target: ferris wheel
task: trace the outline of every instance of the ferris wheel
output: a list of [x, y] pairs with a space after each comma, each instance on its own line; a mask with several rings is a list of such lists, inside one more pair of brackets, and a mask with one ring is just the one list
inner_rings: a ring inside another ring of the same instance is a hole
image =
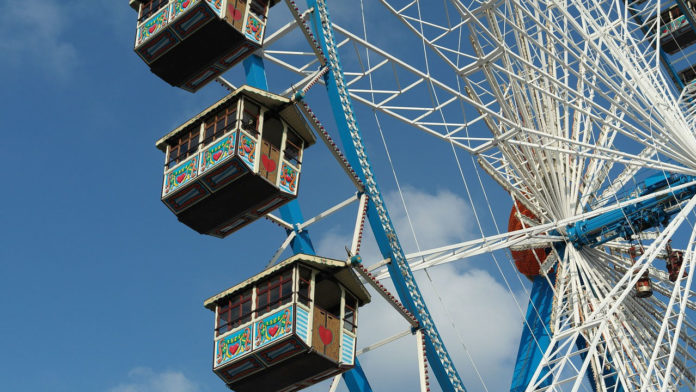
[[[407, 321], [407, 334], [417, 334], [420, 390], [429, 390], [426, 361], [442, 391], [486, 390], [486, 385], [465, 385], [436, 327], [441, 323], [433, 318], [412, 272], [482, 255], [498, 262], [512, 263], [532, 281], [529, 306], [520, 310], [525, 320], [510, 391], [676, 391], [696, 389], [696, 303], [690, 298], [696, 247], [696, 135], [694, 131], [694, 87], [689, 67], [677, 73], [670, 64], [689, 58], [687, 47], [696, 40], [691, 21], [691, 3], [677, 2], [682, 15], [658, 1], [445, 1], [441, 3], [398, 0], [354, 2], [337, 16], [325, 0], [292, 1], [183, 1], [139, 2], [140, 12], [149, 7], [139, 26], [136, 50], [160, 78], [194, 92], [213, 79], [240, 96], [236, 111], [243, 112], [249, 99], [284, 108], [294, 105], [356, 187], [357, 195], [305, 221], [294, 198], [302, 193], [294, 188], [253, 207], [257, 215], [210, 229], [198, 226], [179, 212], [209, 192], [205, 186], [168, 205], [183, 222], [201, 232], [225, 237], [262, 215], [285, 229], [288, 235], [267, 264], [272, 268], [289, 247], [295, 253], [314, 254], [307, 227], [354, 202], [359, 205], [352, 242], [346, 245], [347, 264]], [[405, 254], [382, 197], [358, 125], [370, 120], [381, 133], [379, 117], [395, 119], [450, 146], [472, 205], [482, 206], [475, 215], [480, 234], [478, 239]], [[168, 56], [166, 51], [205, 22], [210, 10], [233, 25], [248, 21], [246, 35], [226, 43], [235, 49], [198, 72], [175, 73], [163, 61], [183, 61], [187, 56]], [[289, 88], [273, 91], [275, 98], [248, 88], [239, 91], [220, 74], [242, 60], [248, 84], [262, 90], [270, 90], [264, 74], [274, 68], [288, 75]], [[488, 176], [510, 195], [510, 218], [497, 223], [481, 177]], [[191, 175], [187, 159], [166, 168], [163, 200], [172, 200], [176, 187], [204, 172]], [[373, 390], [357, 359], [340, 371], [350, 392]], [[372, 263], [359, 257], [365, 223], [369, 223], [383, 259]], [[336, 126], [327, 124], [332, 114], [313, 111], [308, 98], [324, 84]], [[474, 173], [461, 171], [460, 152], [470, 155], [478, 165]], [[254, 138], [252, 123], [240, 115], [239, 138]], [[270, 21], [269, 7], [288, 7], [283, 23]], [[298, 130], [299, 152], [316, 141]], [[318, 376], [283, 388], [296, 391], [323, 378]], [[374, 118], [357, 118], [356, 105], [365, 105]], [[285, 124], [295, 124], [297, 113], [281, 117]], [[483, 197], [474, 200], [469, 189], [478, 186]], [[337, 374], [329, 388], [335, 391], [341, 378]], [[171, 35], [162, 34], [168, 24], [175, 26]], [[391, 294], [382, 281], [387, 280], [397, 293]], [[347, 28], [334, 21], [352, 19]], [[261, 164], [245, 161], [251, 171]], [[282, 143], [291, 137], [286, 125]], [[279, 216], [270, 210], [282, 204]], [[215, 309], [217, 298], [205, 305]], [[372, 346], [387, 344], [398, 335]], [[196, 14], [184, 9], [196, 6]], [[332, 139], [340, 138], [343, 149]]]

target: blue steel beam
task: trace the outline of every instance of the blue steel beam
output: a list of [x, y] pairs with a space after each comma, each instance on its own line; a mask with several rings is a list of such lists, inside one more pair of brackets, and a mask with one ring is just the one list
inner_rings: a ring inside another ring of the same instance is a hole
[[[268, 91], [268, 87], [264, 63], [262, 58], [256, 55], [252, 55], [243, 61], [244, 70], [246, 74], [247, 84]], [[372, 392], [370, 385], [357, 357], [356, 356], [353, 370], [343, 373], [343, 378], [351, 392]], [[282, 219], [296, 227], [300, 224], [304, 222], [302, 211], [296, 198], [279, 209]], [[291, 246], [294, 254], [302, 253], [312, 255], [316, 254], [307, 229], [297, 234], [291, 242]], [[291, 230], [287, 230], [288, 234]]]
[[[624, 392], [625, 390], [619, 382], [616, 371], [613, 366], [611, 356], [607, 354], [607, 358], [603, 361], [600, 361], [600, 366], [602, 369], [602, 376], [604, 379], [605, 390], [611, 392]], [[588, 370], [588, 374], [589, 382], [593, 392], [598, 392], [598, 386], [595, 380], [595, 373], [593, 367], [589, 365]], [[587, 349], [587, 341], [581, 334], [576, 342], [576, 347], [581, 351]], [[587, 358], [586, 352], [580, 355], [583, 361]]]
[[324, 0], [306, 0], [307, 6], [315, 10], [311, 17], [311, 24], [322, 48], [327, 57], [327, 64], [331, 70], [324, 77], [337, 128], [345, 150], [345, 156], [365, 185], [365, 190], [369, 198], [367, 216], [377, 243], [383, 256], [391, 259], [388, 270], [401, 301], [416, 317], [426, 336], [426, 356], [443, 392], [466, 391], [431, 317], [406, 259], [376, 183], [364, 147], [345, 82], [338, 55], [338, 49], [333, 36], [333, 29]]
[[[554, 269], [548, 275], [551, 286], [544, 276], [535, 276], [533, 284], [517, 356], [510, 392], [525, 392], [537, 368], [540, 364], [544, 354], [548, 350], [552, 336], [550, 332], [550, 321], [553, 308], [553, 285], [556, 280], [556, 274]], [[618, 392], [624, 392], [624, 388], [619, 382], [616, 372], [613, 367], [611, 357], [607, 357], [605, 363], [610, 366], [602, 366], [602, 373], [607, 391]], [[593, 367], [589, 367], [587, 376], [593, 391], [597, 392]], [[578, 350], [583, 350], [588, 344], [581, 335], [576, 344]], [[560, 255], [565, 255], [565, 244], [555, 244], [556, 252]], [[548, 374], [549, 368], [543, 368], [538, 378], [542, 379]], [[550, 378], [543, 381], [539, 386], [541, 388], [549, 386], [551, 382]], [[581, 359], [585, 360], [587, 354], [581, 354]]]
[[[243, 62], [247, 84], [265, 91], [269, 91], [265, 70], [265, 66], [262, 58], [256, 55], [253, 55], [246, 58]], [[282, 219], [296, 226], [304, 221], [303, 215], [298, 202], [294, 199], [279, 209]], [[315, 250], [307, 230], [302, 230], [291, 242], [291, 247], [294, 254], [302, 253], [306, 254], [315, 255]], [[291, 230], [287, 230], [288, 235]]]
[[[534, 278], [524, 325], [520, 341], [510, 392], [524, 392], [529, 384], [534, 373], [541, 361], [551, 342], [550, 323], [553, 301], [553, 288], [544, 276], [539, 275]], [[544, 387], [550, 385], [550, 380], [546, 379], [539, 387]], [[549, 372], [545, 367], [538, 378], [542, 378]], [[555, 273], [549, 275], [549, 279], [553, 284], [555, 281]]]
[[[696, 195], [696, 185], [694, 185], [652, 198], [578, 222], [567, 227], [568, 238], [577, 249], [586, 246], [595, 247], [619, 237], [630, 239], [632, 234], [662, 225], [666, 226], [672, 216], [680, 210], [676, 207], [681, 202], [687, 200]], [[634, 198], [648, 195], [660, 190], [688, 183], [694, 181], [696, 177], [679, 174], [665, 174], [661, 173], [650, 177], [639, 184]]]

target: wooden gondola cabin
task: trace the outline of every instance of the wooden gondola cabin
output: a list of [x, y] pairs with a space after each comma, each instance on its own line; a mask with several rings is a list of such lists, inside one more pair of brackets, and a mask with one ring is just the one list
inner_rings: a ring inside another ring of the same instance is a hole
[[295, 198], [298, 191], [303, 149], [317, 141], [296, 106], [289, 99], [248, 86], [243, 86], [159, 140], [155, 146], [165, 153], [164, 181], [162, 189], [162, 200], [177, 216], [178, 220], [200, 233], [222, 238]]
[[138, 19], [134, 50], [150, 67], [152, 72], [170, 84], [194, 92], [251, 54], [263, 44], [269, 8], [280, 0], [130, 0], [130, 4], [138, 13]]
[[265, 271], [205, 301], [205, 307], [215, 312], [215, 337], [213, 361], [213, 371], [233, 390], [239, 392], [280, 391], [287, 392], [299, 390], [332, 376], [343, 373], [354, 366], [359, 307], [370, 302], [370, 296], [347, 262], [301, 254], [292, 257]]
[[[696, 42], [696, 33], [693, 28], [689, 23], [688, 19], [683, 13], [681, 7], [676, 4], [660, 12], [660, 48], [669, 54], [674, 54], [682, 50]], [[687, 9], [694, 15], [695, 9], [694, 4], [690, 1], [685, 1], [684, 3]], [[656, 22], [653, 17], [646, 25], [651, 26]]]

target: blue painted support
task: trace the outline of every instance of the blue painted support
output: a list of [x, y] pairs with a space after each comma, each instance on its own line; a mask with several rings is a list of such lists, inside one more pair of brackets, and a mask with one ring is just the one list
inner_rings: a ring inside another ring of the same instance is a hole
[[[268, 91], [268, 87], [264, 63], [262, 58], [256, 55], [248, 56], [243, 62], [243, 65], [245, 70], [247, 83], [251, 86]], [[303, 215], [297, 200], [293, 200], [288, 203], [279, 209], [282, 219], [294, 225], [304, 222]], [[295, 237], [291, 242], [291, 246], [294, 254], [302, 253], [306, 254], [315, 255], [315, 251], [307, 230], [304, 230]]]
[[253, 87], [268, 91], [268, 87], [264, 64], [263, 59], [259, 56], [254, 54], [250, 56], [243, 60], [243, 64], [246, 76], [246, 80], [247, 84]]
[[[522, 392], [526, 390], [534, 374], [551, 342], [550, 319], [553, 308], [553, 289], [543, 276], [536, 276], [534, 280], [531, 294], [519, 347], [510, 392]], [[608, 391], [617, 392], [625, 392], [613, 368], [611, 357], [607, 357], [606, 363], [610, 366], [602, 365], [604, 381]], [[587, 374], [588, 380], [594, 392], [597, 392], [594, 369], [590, 366]], [[586, 349], [587, 342], [581, 335], [576, 343], [578, 350]], [[556, 251], [562, 256], [565, 252], [565, 245], [556, 245]], [[555, 285], [556, 275], [553, 271], [549, 276], [549, 280]], [[538, 387], [545, 387], [550, 385], [550, 379], [541, 383]], [[538, 378], [542, 378], [549, 372], [545, 367]], [[586, 353], [579, 354], [584, 362]]]
[[[268, 87], [264, 64], [262, 58], [256, 55], [252, 55], [243, 61], [247, 82], [251, 86], [268, 91]], [[353, 369], [343, 374], [343, 378], [351, 392], [373, 392], [357, 357]], [[293, 200], [279, 209], [282, 219], [289, 223], [296, 225], [304, 222], [303, 214], [297, 200]], [[304, 230], [291, 241], [291, 246], [294, 254], [302, 253], [311, 255], [315, 255], [316, 253], [307, 230]]]
[[426, 356], [443, 392], [466, 391], [436, 328], [406, 260], [371, 170], [362, 141], [357, 122], [353, 115], [352, 103], [343, 84], [343, 77], [333, 37], [328, 35], [332, 30], [330, 19], [326, 17], [323, 24], [319, 14], [326, 8], [324, 0], [319, 5], [317, 0], [306, 0], [308, 7], [314, 9], [311, 19], [314, 35], [318, 38], [323, 51], [329, 57], [327, 61], [332, 68], [324, 77], [337, 128], [344, 147], [346, 158], [366, 186], [365, 190], [369, 197], [367, 216], [377, 243], [384, 258], [391, 258], [392, 262], [388, 264], [388, 270], [401, 301], [416, 317], [426, 336]]
[[[673, 215], [680, 210], [673, 208], [680, 202], [687, 200], [696, 195], [696, 185], [651, 198], [622, 208], [610, 211], [598, 216], [577, 222], [573, 225], [568, 226], [567, 231], [568, 238], [577, 249], [586, 246], [595, 247], [619, 237], [630, 239], [630, 235], [661, 225], [666, 226]], [[637, 186], [637, 197], [646, 196], [661, 190], [685, 184], [694, 181], [696, 177], [680, 174], [671, 174], [659, 173], [646, 179]]]
[[[604, 366], [604, 362], [600, 364], [603, 370], [603, 374], [606, 391], [613, 392], [624, 392], [623, 385], [619, 383], [617, 375], [612, 364], [611, 356], [608, 355], [605, 362], [610, 366]], [[598, 392], [597, 385], [594, 380], [595, 376], [594, 370], [591, 365], [588, 368], [588, 374], [589, 382], [593, 391], [594, 392]], [[587, 341], [581, 334], [576, 342], [577, 350], [584, 350], [587, 346]], [[583, 362], [586, 358], [586, 353], [582, 353], [581, 356]]]
[[346, 384], [350, 392], [372, 392], [370, 385], [357, 357], [356, 355], [355, 360], [355, 367], [351, 370], [347, 372], [343, 373], [343, 379]]
[[[537, 275], [534, 279], [524, 325], [520, 341], [510, 392], [521, 392], [525, 391], [531, 379], [551, 341], [550, 322], [553, 300], [553, 290], [545, 277]], [[550, 380], [545, 380], [541, 385], [542, 387], [550, 385]], [[548, 370], [543, 368], [540, 378], [545, 376]], [[555, 274], [549, 276], [550, 281], [555, 282]]]

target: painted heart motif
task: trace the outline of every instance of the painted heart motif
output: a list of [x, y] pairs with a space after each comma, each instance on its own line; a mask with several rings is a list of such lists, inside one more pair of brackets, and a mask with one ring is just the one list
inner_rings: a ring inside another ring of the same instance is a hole
[[151, 35], [155, 30], [156, 30], [157, 26], [158, 25], [152, 25], [148, 30]]
[[246, 153], [250, 153], [252, 149], [250, 145], [245, 144], [243, 147], [243, 148]]
[[286, 175], [285, 178], [286, 182], [290, 183], [291, 181], [292, 183], [292, 177], [290, 175]]
[[183, 173], [176, 177], [177, 184], [178, 183], [180, 183], [184, 181], [186, 177], [186, 175], [187, 174]]
[[233, 20], [235, 20], [236, 21], [241, 19], [242, 17], [242, 13], [238, 10], [233, 8], [232, 4], [228, 5], [228, 11], [232, 16]]
[[239, 348], [239, 344], [237, 343], [235, 343], [235, 344], [229, 347], [228, 350], [230, 355], [235, 355], [235, 354]]
[[213, 155], [213, 160], [216, 161], [221, 157], [222, 153], [222, 151], [219, 151], [214, 154]]
[[188, 1], [185, 1], [182, 5], [183, 8], [187, 8], [190, 3], [190, 0], [186, 0]]
[[319, 326], [318, 332], [321, 340], [324, 345], [328, 345], [332, 342], [333, 338], [333, 333], [328, 329], [323, 326]]
[[268, 331], [271, 337], [274, 337], [278, 331], [279, 330], [279, 326], [276, 325], [268, 329]]
[[265, 155], [262, 155], [262, 163], [265, 169], [269, 172], [274, 172], [276, 169], [276, 165], [275, 161], [274, 161]]

